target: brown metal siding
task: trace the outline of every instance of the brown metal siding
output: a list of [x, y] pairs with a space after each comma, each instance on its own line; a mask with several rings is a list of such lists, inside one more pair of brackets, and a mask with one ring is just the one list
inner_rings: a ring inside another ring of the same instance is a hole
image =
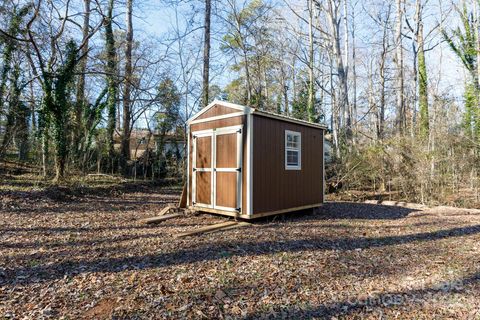
[[188, 195], [190, 205], [192, 200], [192, 163], [193, 145], [191, 133], [197, 131], [238, 125], [244, 124], [243, 125], [242, 139], [243, 143], [243, 158], [242, 181], [242, 213], [246, 213], [246, 209], [247, 175], [247, 153], [246, 149], [247, 141], [247, 127], [246, 116], [237, 116], [239, 117], [234, 117], [211, 121], [195, 124], [190, 125], [190, 141], [188, 178], [189, 180], [189, 191]]
[[[261, 213], [323, 203], [323, 133], [322, 129], [295, 124], [254, 114], [253, 130], [253, 214]], [[301, 170], [285, 170], [285, 130], [301, 132]]]
[[215, 105], [207, 111], [195, 119], [196, 120], [204, 119], [214, 117], [231, 113], [240, 112], [240, 110], [235, 109], [231, 108], [221, 105]]

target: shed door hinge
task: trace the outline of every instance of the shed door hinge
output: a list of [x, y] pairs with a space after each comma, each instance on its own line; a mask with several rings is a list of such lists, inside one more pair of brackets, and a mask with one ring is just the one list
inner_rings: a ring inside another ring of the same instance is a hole
[[236, 170], [237, 172], [241, 172], [243, 170], [241, 168], [237, 168]]

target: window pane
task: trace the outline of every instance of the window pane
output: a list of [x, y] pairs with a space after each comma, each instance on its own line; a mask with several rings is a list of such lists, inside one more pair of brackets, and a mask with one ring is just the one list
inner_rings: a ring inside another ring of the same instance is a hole
[[287, 147], [293, 147], [293, 136], [291, 134], [287, 134]]
[[299, 142], [299, 138], [301, 138], [297, 135], [291, 134], [287, 134], [287, 147], [294, 148], [300, 148]]
[[299, 165], [298, 156], [299, 151], [294, 151], [288, 150], [287, 153], [287, 165], [290, 166], [297, 166]]

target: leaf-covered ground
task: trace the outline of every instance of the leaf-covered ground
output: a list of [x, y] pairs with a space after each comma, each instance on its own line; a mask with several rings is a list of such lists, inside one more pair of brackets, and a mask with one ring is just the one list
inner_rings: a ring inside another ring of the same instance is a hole
[[138, 223], [139, 219], [156, 215], [163, 206], [178, 199], [179, 190], [166, 187], [130, 188], [111, 193], [93, 192], [79, 196], [59, 189], [46, 192], [16, 191], [0, 193], [0, 315], [6, 318], [22, 319], [59, 318], [71, 319], [84, 318], [150, 319], [207, 318], [243, 319], [276, 318], [366, 318], [431, 319], [445, 318], [480, 319], [480, 211], [460, 209], [438, 208], [421, 211], [403, 208], [368, 204], [344, 203], [327, 203], [317, 212], [306, 212], [262, 220], [249, 227], [178, 239], [173, 235], [201, 226], [228, 220], [221, 217], [209, 215], [190, 216], [166, 221], [157, 226], [146, 226]]

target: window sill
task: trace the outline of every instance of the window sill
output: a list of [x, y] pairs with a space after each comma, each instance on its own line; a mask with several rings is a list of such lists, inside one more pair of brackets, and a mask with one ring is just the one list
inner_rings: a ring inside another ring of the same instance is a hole
[[301, 167], [285, 167], [285, 170], [292, 171], [292, 170], [295, 171], [300, 171], [301, 169]]

